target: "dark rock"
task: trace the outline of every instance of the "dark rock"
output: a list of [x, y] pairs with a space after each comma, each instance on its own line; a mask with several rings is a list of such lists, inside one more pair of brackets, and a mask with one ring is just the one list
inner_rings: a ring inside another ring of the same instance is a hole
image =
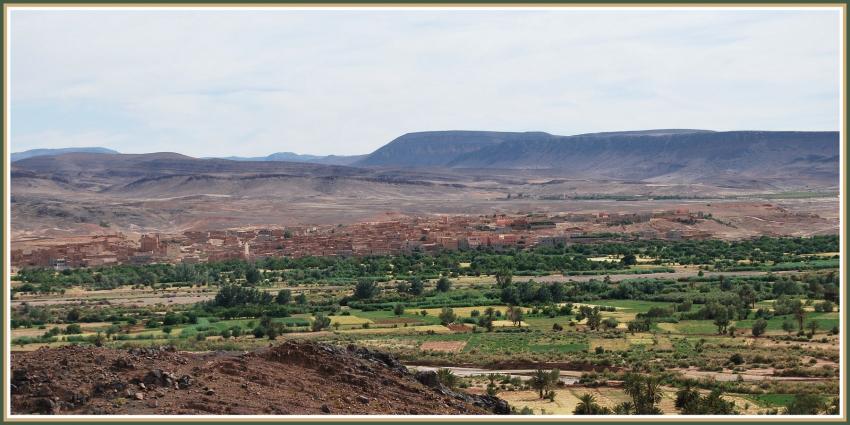
[[358, 395], [357, 397], [357, 401], [361, 402], [359, 403], [367, 404], [371, 401], [370, 400], [369, 398], [362, 395]]
[[192, 378], [188, 375], [183, 375], [177, 380], [178, 388], [181, 389], [185, 389], [191, 386], [193, 382]]
[[111, 365], [112, 369], [117, 370], [123, 370], [134, 369], [135, 365], [128, 359], [123, 357], [114, 360]]
[[420, 371], [415, 374], [415, 379], [424, 385], [430, 388], [436, 388], [441, 386], [437, 373], [434, 371]]
[[325, 413], [330, 414], [331, 412], [331, 410], [327, 404], [323, 404], [321, 407], [321, 411]]
[[48, 398], [39, 398], [34, 401], [36, 411], [40, 413], [47, 414], [52, 414], [56, 413], [57, 407], [55, 402]]
[[27, 369], [15, 369], [12, 373], [12, 378], [11, 383], [19, 387], [24, 386], [30, 379]]

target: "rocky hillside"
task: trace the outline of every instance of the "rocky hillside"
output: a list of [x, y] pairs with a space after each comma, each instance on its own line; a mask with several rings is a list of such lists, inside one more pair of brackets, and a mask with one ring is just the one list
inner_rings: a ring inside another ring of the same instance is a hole
[[351, 346], [346, 349], [328, 345], [289, 341], [263, 350], [246, 353], [185, 353], [166, 348], [149, 348], [124, 350], [71, 346], [12, 354], [11, 376], [12, 414], [204, 414], [251, 415], [266, 414], [283, 415], [306, 414], [326, 415], [377, 414], [438, 415], [461, 414], [506, 414], [510, 409], [506, 402], [498, 398], [454, 392], [440, 385], [433, 372], [413, 374], [389, 355]]

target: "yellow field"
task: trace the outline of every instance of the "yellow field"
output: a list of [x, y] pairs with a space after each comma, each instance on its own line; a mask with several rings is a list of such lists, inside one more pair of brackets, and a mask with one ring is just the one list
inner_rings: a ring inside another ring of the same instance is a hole
[[[497, 306], [493, 305], [493, 306], [465, 307], [452, 308], [453, 312], [459, 317], [471, 317], [471, 313], [473, 310], [477, 310], [483, 315], [484, 311], [489, 307], [495, 308], [493, 310], [500, 311], [503, 316], [506, 312], [507, 308], [506, 306]], [[431, 308], [429, 309], [425, 309], [428, 313], [429, 316], [438, 316], [442, 312], [442, 308]], [[409, 309], [404, 312], [411, 314], [415, 313], [422, 310]]]
[[595, 338], [588, 341], [588, 352], [594, 352], [597, 347], [601, 347], [608, 351], [624, 351], [628, 349], [631, 345], [629, 341], [625, 339], [619, 338], [613, 339], [599, 338]]
[[677, 324], [673, 323], [657, 323], [658, 328], [663, 330], [665, 331], [674, 332], [678, 332]]
[[452, 333], [452, 331], [444, 326], [440, 325], [429, 325], [425, 326], [408, 327], [386, 328], [378, 328], [341, 330], [337, 333], [344, 334], [352, 333], [357, 334], [376, 334], [399, 333], [425, 333], [431, 331], [435, 333], [443, 334]]
[[630, 345], [652, 345], [654, 341], [651, 334], [645, 333], [638, 333], [634, 335], [627, 335], [626, 339]]
[[357, 343], [360, 345], [372, 348], [383, 349], [415, 349], [419, 346], [419, 341], [408, 339], [397, 339], [359, 339]]
[[[20, 328], [12, 329], [11, 336], [13, 339], [19, 337], [38, 337], [43, 335], [53, 327], [57, 327], [64, 330], [69, 325], [65, 324], [49, 324], [46, 329], [38, 329], [37, 327], [29, 328]], [[90, 323], [80, 323], [81, 330], [84, 332], [95, 332], [99, 330], [104, 330], [113, 324], [106, 322], [92, 322]]]
[[373, 323], [373, 321], [369, 319], [359, 317], [351, 315], [345, 316], [328, 316], [331, 320], [331, 325], [338, 323], [342, 326], [347, 325], [361, 325], [364, 323]]

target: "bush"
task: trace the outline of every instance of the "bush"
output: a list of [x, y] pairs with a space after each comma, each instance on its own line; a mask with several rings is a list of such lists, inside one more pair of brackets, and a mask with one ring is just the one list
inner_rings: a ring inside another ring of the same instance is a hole
[[440, 320], [443, 325], [447, 325], [454, 322], [456, 320], [456, 316], [452, 309], [448, 307], [444, 307], [439, 315]]
[[441, 277], [438, 281], [436, 286], [436, 290], [439, 292], [447, 292], [450, 290], [451, 286], [451, 282], [448, 278], [444, 277]]
[[331, 319], [323, 315], [316, 315], [313, 322], [311, 326], [312, 331], [316, 332], [329, 327], [331, 323]]
[[729, 361], [735, 365], [739, 365], [744, 363], [744, 359], [742, 355], [738, 353], [737, 353], [730, 355]]

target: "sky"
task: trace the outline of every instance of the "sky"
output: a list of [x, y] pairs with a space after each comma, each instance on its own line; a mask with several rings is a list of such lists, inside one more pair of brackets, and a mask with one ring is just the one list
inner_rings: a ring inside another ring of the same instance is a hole
[[10, 11], [10, 150], [90, 146], [108, 147], [124, 153], [177, 152], [194, 156], [262, 156], [276, 152], [347, 155], [368, 153], [408, 132], [441, 130], [543, 131], [563, 135], [592, 132], [665, 128], [694, 128], [718, 130], [838, 130], [840, 126], [840, 14], [839, 10], [661, 9], [454, 10], [424, 9], [298, 10], [280, 8], [269, 10], [61, 10], [47, 9]]

